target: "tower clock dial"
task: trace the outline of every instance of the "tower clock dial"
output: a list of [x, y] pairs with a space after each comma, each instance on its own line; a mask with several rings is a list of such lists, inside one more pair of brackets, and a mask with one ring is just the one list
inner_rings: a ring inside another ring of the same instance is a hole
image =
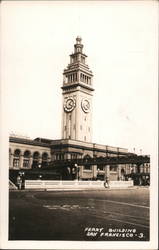
[[86, 113], [88, 113], [90, 110], [90, 101], [89, 103], [88, 99], [83, 99], [81, 103], [82, 110]]
[[64, 104], [64, 109], [66, 112], [70, 112], [75, 108], [76, 104], [76, 102], [74, 98], [71, 97], [67, 98], [67, 99]]

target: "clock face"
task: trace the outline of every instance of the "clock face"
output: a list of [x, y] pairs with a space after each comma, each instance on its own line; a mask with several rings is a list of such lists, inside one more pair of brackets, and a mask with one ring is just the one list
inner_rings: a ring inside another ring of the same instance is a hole
[[67, 98], [67, 99], [64, 104], [64, 109], [66, 112], [70, 112], [75, 108], [76, 104], [76, 102], [74, 98], [71, 97]]
[[87, 99], [83, 99], [81, 103], [82, 110], [86, 113], [88, 113], [90, 110], [90, 103]]

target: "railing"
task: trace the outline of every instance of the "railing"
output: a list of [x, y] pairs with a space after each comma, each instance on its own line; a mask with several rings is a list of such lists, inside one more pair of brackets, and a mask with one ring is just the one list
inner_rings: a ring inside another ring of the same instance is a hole
[[[54, 181], [36, 180], [26, 180], [25, 183], [25, 189], [39, 189], [48, 190], [52, 190], [59, 189], [57, 190], [64, 189], [103, 189], [104, 187], [104, 181], [64, 181]], [[110, 181], [109, 183], [109, 187], [112, 188], [126, 188], [131, 187], [133, 186], [133, 182], [132, 180], [130, 181]]]
[[25, 183], [25, 189], [60, 189], [73, 189], [71, 188], [79, 189], [86, 188], [90, 189], [97, 188], [104, 188], [104, 181], [76, 181], [78, 180], [72, 181], [54, 181], [36, 180], [26, 180]]
[[12, 190], [16, 190], [17, 188], [17, 187], [10, 179], [9, 182], [9, 189]]
[[128, 155], [126, 156], [108, 157], [101, 157], [91, 158], [75, 159], [71, 159], [57, 160], [50, 162], [49, 166], [50, 165], [55, 166], [65, 166], [77, 164], [78, 166], [83, 165], [96, 165], [100, 164], [105, 165], [122, 164], [135, 164], [140, 165], [146, 163], [150, 163], [150, 156], [146, 155], [142, 156], [141, 154], [140, 156], [134, 155]]

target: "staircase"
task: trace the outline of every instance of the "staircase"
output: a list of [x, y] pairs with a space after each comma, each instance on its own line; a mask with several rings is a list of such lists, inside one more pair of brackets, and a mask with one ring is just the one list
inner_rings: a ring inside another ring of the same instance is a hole
[[17, 190], [17, 186], [10, 180], [9, 181], [9, 190]]

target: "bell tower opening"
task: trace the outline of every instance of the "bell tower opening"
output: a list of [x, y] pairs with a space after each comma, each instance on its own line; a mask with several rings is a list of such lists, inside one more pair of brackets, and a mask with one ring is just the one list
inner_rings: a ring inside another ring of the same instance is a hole
[[[93, 75], [86, 62], [87, 55], [83, 54], [83, 49], [82, 38], [78, 36], [74, 45], [74, 53], [70, 55], [70, 62], [66, 68], [63, 73], [63, 84], [62, 88], [63, 102], [62, 125], [62, 139], [70, 139], [91, 142], [92, 136], [92, 94], [94, 90], [92, 86], [92, 81]], [[71, 114], [71, 120], [69, 119]], [[82, 131], [81, 129], [82, 126]]]

